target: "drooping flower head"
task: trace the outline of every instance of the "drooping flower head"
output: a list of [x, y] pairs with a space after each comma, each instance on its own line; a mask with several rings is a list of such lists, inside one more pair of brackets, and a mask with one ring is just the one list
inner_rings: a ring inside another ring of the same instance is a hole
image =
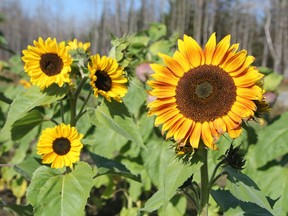
[[121, 98], [124, 97], [127, 92], [127, 79], [124, 75], [123, 68], [119, 66], [116, 60], [112, 58], [105, 56], [101, 57], [97, 54], [91, 57], [91, 61], [88, 66], [90, 73], [90, 84], [92, 87], [95, 95], [97, 98], [99, 94], [105, 97], [109, 101], [111, 101], [111, 98], [119, 102], [122, 102]]
[[65, 166], [72, 167], [73, 163], [77, 162], [80, 156], [80, 152], [83, 146], [81, 142], [83, 135], [78, 133], [77, 129], [68, 125], [62, 124], [52, 128], [48, 128], [43, 130], [38, 142], [37, 147], [37, 154], [42, 155], [43, 163], [48, 164], [52, 163], [51, 166], [53, 168], [61, 168]]
[[256, 68], [251, 65], [255, 58], [251, 56], [247, 56], [247, 50], [242, 50], [237, 52], [238, 44], [234, 44], [230, 45], [230, 35], [226, 36], [217, 44], [215, 33], [213, 33], [203, 49], [199, 45], [193, 38], [185, 35], [183, 40], [178, 40], [178, 49], [172, 57], [162, 54], [160, 54], [166, 66], [155, 64], [150, 64], [155, 73], [151, 75], [154, 79], [147, 82], [152, 89], [149, 94], [157, 98], [148, 105], [150, 115], [156, 115], [155, 124], [157, 126], [162, 125], [162, 133], [167, 131], [166, 138], [173, 137], [181, 146], [185, 146], [188, 142], [193, 148], [198, 148], [200, 138], [206, 146], [212, 149], [217, 149], [215, 142], [223, 132], [228, 132], [231, 138], [235, 138], [239, 136], [242, 130], [241, 125], [243, 119], [247, 119], [253, 117], [256, 110], [256, 106], [255, 101], [261, 101], [263, 90], [257, 83], [263, 76]]
[[68, 48], [65, 46], [65, 42], [58, 43], [54, 37], [53, 41], [50, 37], [44, 41], [40, 36], [37, 42], [34, 39], [34, 46], [29, 45], [27, 49], [22, 51], [24, 56], [23, 55], [22, 59], [25, 63], [24, 68], [30, 78], [31, 83], [40, 87], [41, 91], [54, 83], [61, 87], [66, 83], [70, 83], [71, 81], [69, 75], [71, 68], [72, 60], [68, 52]]

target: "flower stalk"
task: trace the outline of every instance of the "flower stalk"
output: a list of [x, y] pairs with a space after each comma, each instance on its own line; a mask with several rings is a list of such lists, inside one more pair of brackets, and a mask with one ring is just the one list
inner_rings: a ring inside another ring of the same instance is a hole
[[198, 215], [203, 216], [207, 216], [208, 214], [208, 206], [210, 190], [209, 189], [208, 171], [207, 160], [207, 149], [205, 148], [204, 143], [201, 143], [198, 150], [202, 160], [203, 164], [200, 169], [201, 174], [201, 178], [200, 197], [200, 210], [198, 213]]

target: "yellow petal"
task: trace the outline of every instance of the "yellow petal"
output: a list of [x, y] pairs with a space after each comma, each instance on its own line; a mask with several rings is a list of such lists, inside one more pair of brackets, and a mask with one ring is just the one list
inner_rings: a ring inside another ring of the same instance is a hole
[[167, 66], [176, 76], [181, 77], [182, 77], [185, 71], [183, 69], [176, 60], [172, 58], [167, 55], [163, 54], [159, 54], [159, 55], [163, 60], [164, 62]]
[[216, 45], [216, 35], [214, 32], [210, 37], [204, 49], [205, 63], [207, 64], [211, 64], [213, 56], [215, 51]]
[[202, 124], [200, 122], [196, 122], [189, 140], [191, 146], [194, 148], [198, 149], [200, 139], [202, 128]]
[[217, 45], [216, 49], [213, 56], [212, 65], [216, 65], [216, 66], [220, 64], [220, 63], [224, 57], [228, 50], [229, 49], [231, 36], [229, 35], [228, 35], [222, 39]]
[[206, 146], [212, 149], [214, 149], [214, 145], [213, 142], [214, 140], [212, 136], [210, 126], [208, 122], [203, 122], [202, 124], [202, 128], [201, 137], [203, 141]]

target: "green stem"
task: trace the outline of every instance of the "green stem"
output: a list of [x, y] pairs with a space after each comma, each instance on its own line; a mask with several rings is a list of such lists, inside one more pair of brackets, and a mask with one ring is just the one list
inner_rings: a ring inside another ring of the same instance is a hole
[[74, 127], [75, 126], [77, 121], [76, 118], [76, 111], [77, 97], [75, 97], [75, 93], [74, 95], [70, 89], [69, 93], [70, 109], [70, 125]]
[[79, 112], [76, 117], [76, 121], [78, 121], [80, 118], [86, 111], [83, 112], [84, 109], [92, 93], [92, 90], [90, 90], [87, 97], [84, 102]]
[[200, 169], [201, 175], [201, 179], [200, 198], [200, 212], [197, 213], [202, 216], [207, 216], [208, 214], [208, 206], [210, 190], [209, 189], [208, 173], [207, 158], [207, 150], [205, 147], [204, 143], [200, 143], [199, 148], [199, 152], [202, 158], [203, 165], [202, 165]]
[[62, 123], [65, 123], [64, 116], [64, 110], [63, 101], [61, 100], [58, 102], [60, 103], [60, 107], [61, 115]]
[[79, 84], [76, 90], [74, 96], [75, 94], [76, 99], [78, 97], [85, 83], [88, 78], [87, 76], [83, 78], [82, 79]]
[[199, 203], [197, 199], [196, 200], [196, 195], [195, 197], [188, 192], [184, 189], [181, 191], [192, 201], [194, 205], [198, 212], [199, 208]]
[[214, 179], [217, 172], [220, 166], [225, 163], [224, 160], [221, 160], [215, 167], [210, 179], [209, 184], [209, 189], [210, 191], [212, 187], [215, 182], [215, 180]]

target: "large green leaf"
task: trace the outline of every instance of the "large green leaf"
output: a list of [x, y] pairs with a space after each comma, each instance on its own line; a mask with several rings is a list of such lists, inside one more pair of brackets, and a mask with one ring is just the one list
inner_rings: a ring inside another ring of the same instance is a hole
[[238, 200], [245, 202], [249, 202], [257, 205], [262, 208], [266, 210], [273, 215], [273, 211], [266, 197], [253, 180], [244, 174], [235, 170], [230, 167], [229, 166], [226, 170], [228, 174], [228, 183], [227, 185], [230, 191], [233, 196], [237, 197]]
[[174, 195], [179, 187], [183, 185], [183, 184], [189, 177], [193, 175], [193, 173], [199, 171], [202, 164], [196, 155], [193, 156], [196, 156], [192, 158], [191, 163], [185, 163], [181, 160], [176, 159], [169, 164], [165, 171], [164, 183], [164, 187], [159, 189], [145, 204], [145, 206], [140, 210], [142, 211], [151, 212], [161, 207], [162, 206], [166, 207], [166, 206]]
[[7, 120], [0, 134], [5, 133], [10, 130], [14, 122], [22, 118], [28, 112], [34, 108], [38, 106], [40, 106], [50, 104], [64, 97], [66, 94], [67, 89], [62, 89], [62, 93], [61, 91], [55, 92], [57, 91], [53, 89], [49, 89], [49, 90], [45, 92], [41, 92], [39, 88], [35, 86], [32, 86], [25, 91], [18, 95], [13, 101], [9, 110]]
[[144, 146], [143, 141], [140, 133], [134, 121], [131, 117], [127, 109], [123, 103], [120, 103], [113, 101], [109, 102], [105, 102], [103, 103], [95, 109], [88, 109], [88, 115], [90, 119], [91, 123], [97, 126], [103, 126], [111, 129], [123, 136], [129, 140], [133, 141], [136, 144], [146, 149], [145, 144]]
[[30, 180], [31, 180], [32, 176], [34, 172], [41, 164], [41, 160], [34, 157], [30, 155], [20, 163], [14, 166], [14, 168], [15, 170], [26, 178]]
[[35, 216], [39, 215], [43, 216], [48, 215], [66, 216], [77, 215], [84, 215], [84, 209], [92, 187], [94, 183], [93, 178], [93, 172], [91, 167], [87, 163], [83, 162], [79, 162], [79, 163], [73, 171], [67, 174], [63, 174], [57, 169], [52, 169], [45, 166], [42, 166], [37, 169], [33, 175], [31, 183], [27, 190], [27, 199], [33, 205]]
[[140, 177], [137, 176], [131, 173], [130, 170], [127, 169], [126, 166], [121, 163], [104, 157], [93, 153], [90, 154], [97, 167], [98, 171], [98, 175], [108, 175], [106, 174], [122, 176], [128, 178], [132, 179], [139, 182], [141, 181]]
[[18, 140], [22, 138], [35, 127], [44, 121], [44, 117], [42, 113], [37, 109], [33, 109], [27, 113], [20, 119], [15, 121], [12, 126], [11, 131], [12, 140]]
[[224, 213], [225, 216], [242, 216], [246, 215], [265, 216], [272, 216], [272, 214], [267, 210], [255, 204], [248, 201], [242, 201], [238, 199], [229, 192], [231, 191], [218, 189], [219, 190], [213, 190], [212, 189], [211, 194], [214, 199], [221, 208], [221, 209]]
[[165, 170], [170, 161], [173, 160], [173, 152], [168, 150], [170, 149], [172, 143], [163, 141], [164, 140], [156, 139], [157, 138], [149, 140], [146, 146], [147, 146], [148, 151], [144, 151], [142, 152], [142, 156], [144, 163], [144, 165], [148, 173], [153, 184], [159, 188], [164, 187]]
[[132, 113], [137, 117], [141, 107], [144, 103], [146, 101], [147, 95], [147, 94], [144, 89], [143, 85], [138, 79], [134, 78], [129, 84], [129, 87], [128, 92], [123, 99], [124, 104], [125, 104], [130, 112], [131, 113]]
[[271, 161], [280, 157], [288, 153], [288, 147], [287, 143], [288, 137], [288, 112], [287, 112], [283, 114], [278, 119], [274, 121], [260, 132], [258, 141], [255, 147], [254, 155], [255, 161], [257, 167], [261, 167], [263, 166], [270, 161]]

